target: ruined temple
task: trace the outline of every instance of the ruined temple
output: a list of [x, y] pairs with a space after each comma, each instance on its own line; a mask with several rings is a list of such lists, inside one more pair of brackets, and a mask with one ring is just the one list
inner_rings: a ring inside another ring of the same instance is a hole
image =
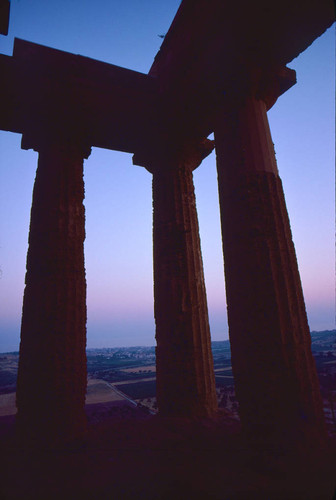
[[[1, 129], [22, 134], [22, 148], [37, 150], [39, 157], [32, 204], [22, 321], [17, 396], [17, 425], [20, 439], [60, 445], [83, 438], [86, 432], [85, 400], [86, 386], [86, 287], [83, 246], [85, 235], [83, 164], [93, 146], [132, 153], [134, 164], [147, 169], [153, 177], [154, 310], [156, 327], [157, 396], [159, 413], [165, 417], [213, 418], [217, 409], [209, 323], [192, 172], [212, 150], [216, 150], [229, 330], [232, 353], [232, 365], [243, 430], [249, 435], [266, 435], [275, 440], [308, 438], [319, 443], [326, 438], [319, 385], [310, 346], [310, 334], [290, 226], [266, 113], [296, 81], [295, 72], [285, 66], [302, 52], [335, 21], [332, 0], [232, 2], [217, 0], [183, 0], [148, 74], [138, 72], [16, 39], [12, 56], [0, 55]], [[214, 132], [214, 141], [207, 138]]]

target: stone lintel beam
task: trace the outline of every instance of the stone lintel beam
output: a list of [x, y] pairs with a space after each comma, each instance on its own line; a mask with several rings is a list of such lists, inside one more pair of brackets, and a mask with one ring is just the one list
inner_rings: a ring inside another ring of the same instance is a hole
[[160, 162], [156, 157], [157, 165], [145, 166], [153, 175], [153, 229], [154, 285], [154, 310], [156, 326], [157, 401], [160, 415], [172, 417], [212, 417], [217, 409], [217, 403], [207, 304], [195, 198], [192, 171], [213, 147], [211, 141], [205, 140], [203, 145], [192, 155], [196, 161], [192, 164], [190, 151], [188, 156], [189, 162], [185, 161], [187, 151], [186, 147], [184, 159], [170, 160], [170, 154], [162, 154]]
[[34, 132], [39, 139], [47, 127], [64, 133], [66, 128], [71, 138], [73, 130], [80, 128], [90, 145], [110, 149], [134, 153], [157, 128], [158, 93], [156, 80], [151, 76], [103, 62], [39, 45], [15, 38], [13, 56], [0, 55], [0, 129], [25, 134]]
[[[86, 434], [86, 419], [84, 410], [86, 389], [86, 287], [83, 246], [85, 235], [83, 160], [88, 154], [87, 147], [82, 148], [76, 139], [72, 143], [59, 137], [52, 137], [49, 141], [45, 140], [30, 145], [39, 151], [38, 165], [33, 193], [23, 308], [17, 390], [17, 425], [19, 436], [23, 443], [33, 443], [40, 447], [56, 447], [74, 443]], [[29, 147], [24, 137], [24, 146]]]
[[271, 2], [267, 0], [243, 0], [238, 3], [230, 3], [219, 0], [198, 0], [194, 2], [183, 0], [156, 56], [150, 71], [166, 85], [182, 86], [186, 81], [186, 87], [197, 87], [204, 80], [217, 81], [225, 66], [226, 74], [231, 74], [235, 66], [240, 65], [242, 59], [253, 60], [260, 66], [272, 64], [287, 64], [301, 53], [335, 21], [335, 10], [333, 0], [295, 0], [275, 0]]
[[251, 435], [271, 436], [278, 441], [296, 439], [321, 439], [325, 436], [323, 410], [314, 360], [312, 356], [310, 335], [299, 273], [281, 181], [278, 174], [273, 145], [268, 123], [265, 102], [251, 97], [230, 113], [218, 114], [215, 134], [227, 301], [233, 371], [242, 424]]

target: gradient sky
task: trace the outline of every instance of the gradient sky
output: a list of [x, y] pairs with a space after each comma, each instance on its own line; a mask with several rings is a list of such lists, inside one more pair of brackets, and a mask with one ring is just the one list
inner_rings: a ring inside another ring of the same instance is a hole
[[[288, 66], [296, 70], [298, 83], [278, 100], [268, 114], [280, 173], [283, 183], [299, 265], [311, 330], [335, 329], [335, 258], [334, 254], [335, 128], [334, 90], [335, 70], [335, 30], [334, 26]], [[151, 176], [144, 168], [132, 166], [132, 155], [95, 148], [84, 166], [85, 176], [86, 237], [85, 248], [88, 312], [88, 347], [144, 345], [154, 345], [152, 262], [152, 217]], [[9, 36], [0, 36], [0, 52], [11, 56], [15, 37], [93, 58], [142, 72], [147, 73], [162, 41], [158, 36], [167, 32], [180, 2], [176, 0], [89, 0], [12, 0]], [[20, 150], [21, 135], [0, 131], [0, 352], [18, 350], [32, 189], [37, 165], [37, 152]], [[212, 337], [213, 341], [227, 339], [228, 335], [215, 160], [212, 153], [194, 173]]]

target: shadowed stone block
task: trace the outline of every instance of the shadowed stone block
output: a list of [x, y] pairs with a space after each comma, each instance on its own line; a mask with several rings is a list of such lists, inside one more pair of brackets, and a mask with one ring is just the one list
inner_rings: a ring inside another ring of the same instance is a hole
[[9, 22], [10, 8], [10, 4], [9, 0], [0, 0], [0, 34], [5, 35], [9, 34], [8, 33]]
[[87, 425], [84, 411], [86, 383], [86, 288], [83, 246], [85, 235], [83, 164], [84, 153], [78, 148], [69, 144], [46, 143], [39, 147], [39, 158], [32, 203], [26, 278], [23, 307], [19, 366], [17, 388], [17, 422], [19, 434], [23, 440], [32, 440], [46, 446], [63, 445], [83, 437]]
[[248, 432], [285, 438], [303, 436], [324, 437], [324, 421], [318, 380], [311, 350], [311, 340], [298, 268], [282, 186], [277, 170], [273, 145], [268, 124], [265, 103], [249, 98], [234, 110], [218, 119], [215, 135], [223, 243], [229, 328], [232, 356], [232, 364], [242, 423]]

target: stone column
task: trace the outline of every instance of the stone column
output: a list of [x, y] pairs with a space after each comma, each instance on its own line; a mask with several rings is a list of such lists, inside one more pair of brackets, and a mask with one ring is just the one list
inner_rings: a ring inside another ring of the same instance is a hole
[[17, 424], [19, 435], [23, 441], [35, 441], [40, 446], [62, 446], [82, 438], [85, 434], [86, 420], [84, 408], [86, 389], [86, 288], [83, 245], [85, 236], [83, 161], [89, 153], [77, 144], [55, 139], [55, 141], [42, 141], [35, 147], [39, 152], [39, 158], [32, 203], [28, 253], [22, 318], [20, 352], [17, 388]]
[[175, 169], [162, 164], [160, 168], [153, 170], [153, 196], [154, 294], [155, 303], [157, 376], [157, 398], [160, 415], [167, 416], [198, 417], [210, 417], [216, 412], [217, 404], [206, 295], [193, 181], [191, 168], [181, 165]]
[[218, 117], [215, 133], [225, 273], [229, 328], [232, 356], [232, 365], [242, 424], [251, 434], [277, 436], [283, 439], [316, 434], [320, 436], [324, 435], [324, 420], [315, 363], [311, 351], [311, 341], [298, 268], [281, 181], [278, 174], [273, 146], [264, 102], [249, 96], [234, 109]]

